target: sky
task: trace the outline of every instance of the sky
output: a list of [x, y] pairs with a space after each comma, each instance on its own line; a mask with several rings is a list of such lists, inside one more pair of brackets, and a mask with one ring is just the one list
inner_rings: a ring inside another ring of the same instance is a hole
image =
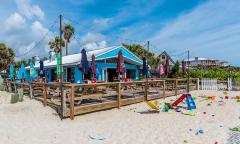
[[76, 31], [69, 45], [69, 50], [70, 54], [77, 53], [83, 48], [90, 50], [100, 49], [106, 47], [120, 45], [123, 43], [138, 43], [145, 47], [148, 40], [150, 43], [150, 50], [156, 54], [166, 51], [175, 59], [181, 60], [187, 58], [187, 51], [190, 50], [190, 57], [201, 57], [217, 59], [230, 62], [229, 64], [240, 66], [239, 52], [240, 46], [240, 19], [239, 15], [240, 11], [240, 0], [142, 0], [48, 0], [0, 0], [0, 23], [1, 27], [0, 32], [0, 42], [6, 43], [9, 47], [13, 48], [16, 54], [16, 60], [31, 58], [33, 56], [47, 56], [50, 50], [48, 43], [54, 36], [59, 35], [59, 15], [63, 15], [63, 25], [69, 23], [74, 27]]

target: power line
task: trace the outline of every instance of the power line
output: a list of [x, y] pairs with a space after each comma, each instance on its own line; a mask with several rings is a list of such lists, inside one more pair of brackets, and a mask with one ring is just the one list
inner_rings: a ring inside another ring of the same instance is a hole
[[40, 45], [42, 41], [48, 36], [51, 31], [51, 28], [52, 30], [57, 23], [57, 21], [54, 21], [54, 24], [50, 26], [50, 29], [49, 27], [48, 32], [46, 32], [42, 38], [36, 43], [35, 43], [33, 47], [26, 52], [20, 55], [14, 56], [16, 57], [20, 57], [24, 56], [28, 54], [34, 49], [38, 46], [39, 46], [39, 43]]
[[63, 15], [62, 17], [67, 20], [78, 25], [84, 27], [86, 30], [90, 30], [95, 27], [92, 27], [95, 25], [93, 25], [90, 27], [87, 26], [82, 24], [81, 23], [70, 18]]
[[[119, 39], [123, 41], [127, 41], [135, 43], [146, 43], [146, 41], [136, 40], [131, 39], [127, 38], [122, 38], [124, 37], [117, 36], [113, 34], [108, 34], [107, 36], [116, 39], [114, 40], [118, 39], [117, 40]], [[71, 22], [79, 25], [83, 27], [87, 30], [89, 31], [89, 30], [93, 29], [95, 25], [93, 25], [90, 27], [87, 26], [82, 24], [81, 23], [70, 18], [65, 16], [63, 16], [63, 18]], [[121, 43], [123, 43], [122, 41]]]

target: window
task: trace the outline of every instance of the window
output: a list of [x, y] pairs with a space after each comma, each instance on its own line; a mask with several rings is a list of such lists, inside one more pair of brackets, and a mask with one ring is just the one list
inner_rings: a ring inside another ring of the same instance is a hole
[[165, 55], [162, 55], [162, 59], [165, 59]]

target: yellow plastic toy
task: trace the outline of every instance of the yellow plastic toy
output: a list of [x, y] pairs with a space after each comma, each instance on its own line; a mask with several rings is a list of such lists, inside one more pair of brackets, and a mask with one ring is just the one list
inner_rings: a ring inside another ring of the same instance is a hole
[[161, 107], [157, 105], [157, 101], [156, 101], [153, 103], [149, 101], [145, 101], [145, 102], [151, 109], [159, 111], [160, 109], [161, 111]]

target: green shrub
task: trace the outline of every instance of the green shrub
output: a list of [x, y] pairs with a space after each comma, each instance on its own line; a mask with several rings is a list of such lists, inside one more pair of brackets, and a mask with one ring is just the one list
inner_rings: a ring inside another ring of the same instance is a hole
[[206, 71], [200, 70], [190, 70], [189, 72], [189, 76], [193, 78], [211, 78], [221, 80], [227, 80], [228, 78], [232, 78], [234, 80], [240, 80], [240, 72], [227, 72], [223, 70], [210, 70]]

